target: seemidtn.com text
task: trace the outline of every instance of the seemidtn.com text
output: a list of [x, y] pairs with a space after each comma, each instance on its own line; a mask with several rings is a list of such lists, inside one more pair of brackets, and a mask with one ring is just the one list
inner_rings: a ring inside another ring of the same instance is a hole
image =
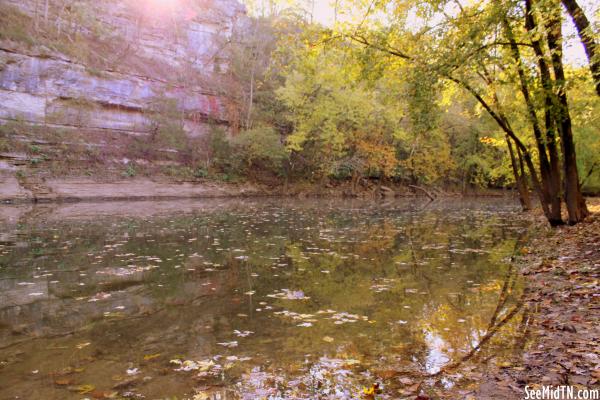
[[534, 388], [527, 385], [524, 390], [525, 391], [523, 399], [530, 400], [600, 400], [600, 389], [580, 389], [573, 386], [562, 385], [560, 386], [538, 386]]

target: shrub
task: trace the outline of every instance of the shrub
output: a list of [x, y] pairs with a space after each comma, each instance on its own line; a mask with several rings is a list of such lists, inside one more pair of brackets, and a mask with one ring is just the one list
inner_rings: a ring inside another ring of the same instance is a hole
[[193, 176], [196, 178], [204, 178], [208, 177], [208, 172], [205, 168], [199, 167], [198, 168], [194, 170]]
[[129, 164], [126, 169], [123, 173], [123, 176], [128, 177], [135, 177], [137, 172], [136, 171], [135, 167], [133, 164]]
[[154, 98], [150, 105], [149, 117], [150, 123], [151, 139], [154, 145], [159, 148], [164, 147], [179, 150], [184, 150], [187, 146], [187, 137], [183, 125], [183, 117], [182, 112], [178, 109], [177, 100], [163, 97]]
[[233, 149], [227, 136], [225, 131], [221, 128], [215, 126], [211, 128], [209, 133], [210, 165], [215, 169], [221, 172], [226, 173], [232, 172], [238, 169], [239, 161], [234, 158]]
[[254, 167], [276, 173], [281, 173], [283, 162], [288, 159], [289, 155], [281, 141], [280, 135], [271, 127], [258, 127], [243, 132], [232, 140], [232, 144], [234, 148], [236, 155], [244, 164], [244, 168], [249, 168]]

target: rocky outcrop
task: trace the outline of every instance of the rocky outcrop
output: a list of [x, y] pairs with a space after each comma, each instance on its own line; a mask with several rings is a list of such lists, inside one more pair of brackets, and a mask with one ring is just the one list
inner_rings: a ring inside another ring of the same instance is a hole
[[17, 178], [12, 173], [1, 170], [2, 166], [0, 164], [0, 202], [9, 202], [28, 201], [33, 198], [33, 194], [27, 189], [20, 185]]
[[[62, 52], [42, 41], [28, 45], [12, 40], [0, 40], [0, 120], [16, 120], [40, 125], [112, 130], [121, 132], [138, 133], [148, 132], [152, 126], [152, 116], [158, 102], [172, 101], [183, 118], [185, 131], [192, 136], [202, 135], [207, 129], [206, 121], [227, 123], [228, 119], [221, 84], [222, 73], [227, 70], [226, 42], [245, 15], [244, 7], [235, 0], [140, 0], [114, 1], [108, 0], [69, 2], [56, 0], [49, 2], [48, 16], [44, 13], [42, 2], [31, 0], [4, 0], [2, 7], [10, 7], [28, 17], [37, 24], [49, 24], [63, 34], [59, 38], [66, 43]], [[73, 8], [79, 3], [83, 11]]]

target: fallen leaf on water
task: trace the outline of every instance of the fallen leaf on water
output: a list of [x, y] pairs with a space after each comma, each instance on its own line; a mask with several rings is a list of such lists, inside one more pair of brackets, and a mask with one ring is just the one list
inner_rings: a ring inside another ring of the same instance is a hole
[[238, 346], [238, 342], [236, 341], [231, 341], [229, 342], [224, 342], [216, 343], [219, 345], [230, 348], [236, 347]]
[[375, 395], [381, 392], [380, 388], [378, 383], [373, 383], [370, 388], [363, 387], [363, 389], [362, 398], [371, 400], [371, 399], [375, 400]]
[[155, 354], [149, 354], [144, 356], [143, 359], [146, 360], [146, 361], [155, 359], [161, 356], [160, 352]]
[[[89, 394], [96, 399], [110, 399], [114, 398], [114, 396], [112, 392], [106, 392], [99, 390], [95, 390]], [[113, 397], [109, 397], [112, 395], [113, 395]]]
[[193, 370], [197, 370], [203, 372], [210, 370], [216, 364], [211, 360], [206, 360], [198, 361], [188, 360], [182, 361], [178, 359], [170, 360], [171, 365], [172, 364], [180, 365], [180, 368], [175, 369], [175, 371], [181, 371], [188, 372]]
[[407, 377], [401, 377], [399, 380], [400, 383], [404, 385], [414, 385], [414, 381], [411, 379]]
[[135, 377], [125, 378], [118, 376], [113, 376], [112, 379], [118, 381], [117, 383], [112, 386], [112, 389], [121, 389], [126, 388], [132, 386], [138, 382], [139, 381], [139, 377]]
[[391, 369], [387, 370], [385, 370], [377, 371], [376, 374], [379, 378], [384, 379], [389, 379], [394, 377], [398, 375], [401, 372]]
[[85, 385], [81, 385], [76, 387], [76, 391], [80, 394], [87, 394], [92, 392], [95, 390], [95, 386], [94, 385], [86, 384]]
[[333, 342], [334, 340], [335, 339], [329, 336], [325, 336], [324, 338], [323, 336], [323, 340], [329, 343]]
[[255, 332], [249, 331], [244, 331], [234, 330], [233, 333], [240, 337], [246, 337], [254, 333]]
[[94, 391], [90, 393], [93, 398], [98, 399], [111, 399], [115, 398], [118, 394], [118, 392], [113, 392], [94, 390], [96, 391]]
[[501, 368], [508, 368], [512, 366], [512, 363], [509, 361], [504, 361], [500, 362], [497, 362], [496, 365]]

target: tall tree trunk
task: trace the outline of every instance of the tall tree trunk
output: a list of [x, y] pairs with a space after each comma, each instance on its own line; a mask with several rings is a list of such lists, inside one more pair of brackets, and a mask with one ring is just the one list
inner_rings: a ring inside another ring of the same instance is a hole
[[259, 55], [259, 46], [260, 46], [258, 38], [259, 23], [257, 19], [254, 22], [254, 31], [252, 39], [254, 41], [252, 45], [252, 61], [250, 79], [249, 95], [248, 104], [247, 114], [245, 124], [245, 129], [250, 129], [252, 121], [252, 112], [254, 99], [254, 95], [255, 77], [256, 71]]
[[45, 0], [44, 9], [44, 27], [47, 28], [48, 24], [49, 3], [49, 0]]
[[598, 96], [600, 96], [600, 56], [598, 53], [598, 45], [595, 43], [591, 26], [589, 21], [581, 8], [575, 0], [562, 0], [562, 4], [564, 5], [572, 19], [577, 29], [579, 37], [582, 43], [588, 59], [590, 69]]
[[577, 168], [575, 147], [565, 85], [566, 81], [562, 60], [562, 35], [559, 9], [556, 14], [550, 17], [547, 35], [550, 52], [554, 71], [556, 79], [556, 87], [558, 100], [557, 109], [557, 123], [561, 138], [561, 144], [563, 156], [563, 165], [565, 196], [565, 200], [569, 216], [568, 219], [569, 224], [575, 224], [584, 220], [589, 213], [586, 206], [581, 190]]
[[529, 188], [527, 177], [524, 166], [523, 157], [522, 152], [519, 147], [517, 147], [517, 151], [520, 170], [520, 172], [524, 188], [524, 195], [525, 201], [528, 206], [529, 209], [533, 208], [532, 207]]
[[514, 132], [507, 120], [501, 113], [496, 112], [480, 94], [470, 85], [466, 82], [449, 75], [445, 75], [445, 77], [461, 86], [474, 96], [476, 99], [486, 111], [509, 137], [514, 140], [516, 147], [521, 150], [526, 164], [530, 174], [533, 186], [538, 196], [544, 214], [552, 226], [552, 220], [548, 204], [545, 200], [545, 198], [542, 187], [539, 180], [529, 151]]
[[[497, 123], [500, 127], [510, 138], [514, 140], [518, 149], [522, 151], [524, 161], [530, 172], [532, 183], [535, 190], [538, 195], [545, 217], [551, 222], [551, 217], [549, 208], [547, 203], [544, 199], [543, 191], [534, 166], [531, 157], [530, 153], [527, 148], [516, 135], [510, 126], [507, 119], [495, 111], [481, 95], [467, 82], [455, 77], [449, 73], [442, 73], [443, 77], [459, 85], [469, 92], [481, 105], [486, 111]], [[353, 36], [350, 38], [364, 45], [387, 53], [396, 57], [412, 61], [412, 57], [400, 51], [374, 45], [364, 38], [359, 36]]]
[[514, 176], [521, 205], [523, 211], [527, 211], [531, 209], [531, 203], [524, 175], [523, 173], [519, 173], [519, 169], [511, 141], [507, 134], [505, 138], [509, 152]]
[[541, 126], [536, 113], [535, 106], [531, 97], [526, 76], [519, 49], [514, 37], [511, 26], [505, 17], [503, 23], [510, 46], [513, 57], [515, 61], [519, 78], [520, 86], [526, 105], [530, 122], [532, 126], [538, 151], [540, 172], [544, 197], [544, 199], [550, 206], [550, 221], [551, 225], [559, 225], [563, 223], [561, 216], [561, 209], [559, 187], [555, 187], [552, 183], [553, 179], [551, 167], [546, 150], [546, 138], [542, 131]]
[[[549, 199], [553, 216], [558, 224], [562, 223], [561, 199], [560, 170], [560, 163], [556, 141], [556, 123], [554, 117], [554, 105], [557, 101], [554, 96], [553, 89], [554, 85], [548, 64], [540, 41], [537, 34], [535, 33], [536, 25], [533, 13], [531, 0], [526, 0], [525, 26], [527, 30], [531, 35], [532, 46], [537, 58], [540, 75], [543, 91], [545, 119], [545, 145], [550, 159], [549, 164]], [[514, 38], [510, 43], [514, 48]]]

